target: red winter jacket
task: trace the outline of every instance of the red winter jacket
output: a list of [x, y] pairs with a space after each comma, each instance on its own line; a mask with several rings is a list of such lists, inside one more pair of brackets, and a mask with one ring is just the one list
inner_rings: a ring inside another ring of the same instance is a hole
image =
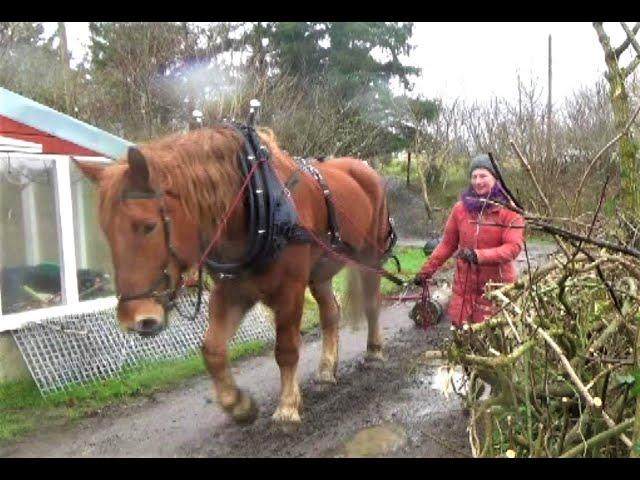
[[[461, 259], [456, 259], [456, 267], [451, 301], [448, 310], [448, 314], [453, 324], [459, 326], [465, 323], [478, 323], [495, 313], [496, 307], [482, 297], [486, 283], [491, 280], [502, 283], [514, 283], [517, 279], [517, 270], [515, 260], [521, 251], [524, 238], [524, 219], [518, 214], [506, 208], [494, 206], [487, 207], [482, 215], [467, 212], [460, 200], [454, 206], [445, 226], [443, 239], [421, 269], [421, 274], [430, 277], [448, 259], [459, 249], [470, 248], [474, 250], [478, 259], [478, 265], [470, 264]], [[499, 226], [487, 225], [479, 225], [478, 222], [485, 224], [496, 224]], [[508, 228], [512, 225], [521, 228]]]

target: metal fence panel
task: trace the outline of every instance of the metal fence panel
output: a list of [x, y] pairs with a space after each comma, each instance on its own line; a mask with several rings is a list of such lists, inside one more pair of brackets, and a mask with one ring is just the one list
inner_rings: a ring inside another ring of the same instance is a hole
[[[169, 325], [163, 332], [149, 339], [135, 334], [127, 334], [121, 331], [115, 317], [115, 308], [80, 314], [72, 314], [50, 319], [39, 324], [29, 324], [13, 332], [13, 336], [40, 391], [43, 396], [62, 390], [68, 390], [72, 385], [85, 384], [119, 376], [123, 369], [135, 369], [150, 361], [184, 358], [199, 351], [208, 325], [208, 301], [203, 297], [200, 312], [194, 321], [179, 317], [176, 309], [170, 314]], [[230, 342], [231, 346], [255, 340], [271, 342], [276, 338], [268, 309], [261, 304], [257, 304], [244, 318], [236, 334]], [[188, 293], [177, 298], [179, 311], [192, 315], [196, 304], [196, 294]]]

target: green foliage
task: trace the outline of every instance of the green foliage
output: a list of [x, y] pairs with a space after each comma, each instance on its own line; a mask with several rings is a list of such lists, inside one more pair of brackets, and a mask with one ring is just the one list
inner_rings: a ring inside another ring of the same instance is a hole
[[637, 396], [640, 395], [640, 370], [635, 370], [637, 371], [633, 371], [630, 375], [633, 379], [633, 382], [630, 384], [633, 385], [633, 386], [630, 392], [633, 396]]
[[[399, 77], [408, 89], [409, 85], [407, 77], [419, 73], [419, 69], [403, 65], [399, 59], [400, 55], [408, 55], [412, 48], [409, 42], [413, 27], [411, 23], [402, 24], [386, 22], [272, 22], [255, 25], [244, 34], [243, 43], [252, 45], [254, 57], [260, 57], [259, 65], [268, 62], [269, 73], [277, 75], [284, 74], [298, 78], [304, 85], [315, 85], [328, 82], [336, 99], [342, 102], [348, 102], [380, 82], [387, 84], [394, 77]], [[390, 58], [383, 60], [373, 56], [376, 49]]]
[[191, 112], [186, 112], [183, 99], [177, 98], [167, 86], [169, 79], [186, 60], [189, 45], [185, 38], [185, 31], [182, 25], [174, 22], [90, 22], [90, 41], [92, 84], [107, 104], [97, 105], [102, 123], [121, 124], [131, 138], [149, 138], [169, 130], [172, 123], [183, 124]]

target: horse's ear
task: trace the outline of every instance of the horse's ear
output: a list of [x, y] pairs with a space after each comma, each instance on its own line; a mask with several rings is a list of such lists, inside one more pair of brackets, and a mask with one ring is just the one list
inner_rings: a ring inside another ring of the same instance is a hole
[[92, 162], [83, 162], [76, 160], [74, 157], [70, 157], [75, 164], [86, 177], [94, 183], [98, 183], [103, 171], [107, 167], [104, 165]]
[[129, 167], [131, 182], [136, 188], [144, 191], [149, 189], [149, 172], [146, 158], [145, 158], [140, 150], [135, 147], [129, 147], [127, 153], [127, 159]]

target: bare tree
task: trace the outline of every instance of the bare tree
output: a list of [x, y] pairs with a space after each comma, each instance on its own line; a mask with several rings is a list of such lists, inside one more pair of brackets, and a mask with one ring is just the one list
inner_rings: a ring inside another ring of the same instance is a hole
[[[632, 30], [622, 21], [621, 25], [626, 34], [625, 40], [616, 49], [612, 45], [609, 37], [605, 31], [602, 22], [594, 22], [593, 26], [597, 33], [599, 41], [604, 51], [605, 61], [608, 70], [605, 76], [609, 84], [615, 127], [618, 132], [623, 132], [632, 115], [626, 85], [626, 80], [640, 63], [640, 45], [635, 37], [640, 28], [640, 23], [636, 23]], [[637, 214], [640, 210], [640, 163], [638, 159], [638, 144], [632, 139], [632, 130], [626, 129], [619, 142], [621, 188], [620, 195], [621, 205], [626, 209]], [[627, 66], [621, 66], [620, 61], [621, 55], [631, 46], [636, 54]]]

